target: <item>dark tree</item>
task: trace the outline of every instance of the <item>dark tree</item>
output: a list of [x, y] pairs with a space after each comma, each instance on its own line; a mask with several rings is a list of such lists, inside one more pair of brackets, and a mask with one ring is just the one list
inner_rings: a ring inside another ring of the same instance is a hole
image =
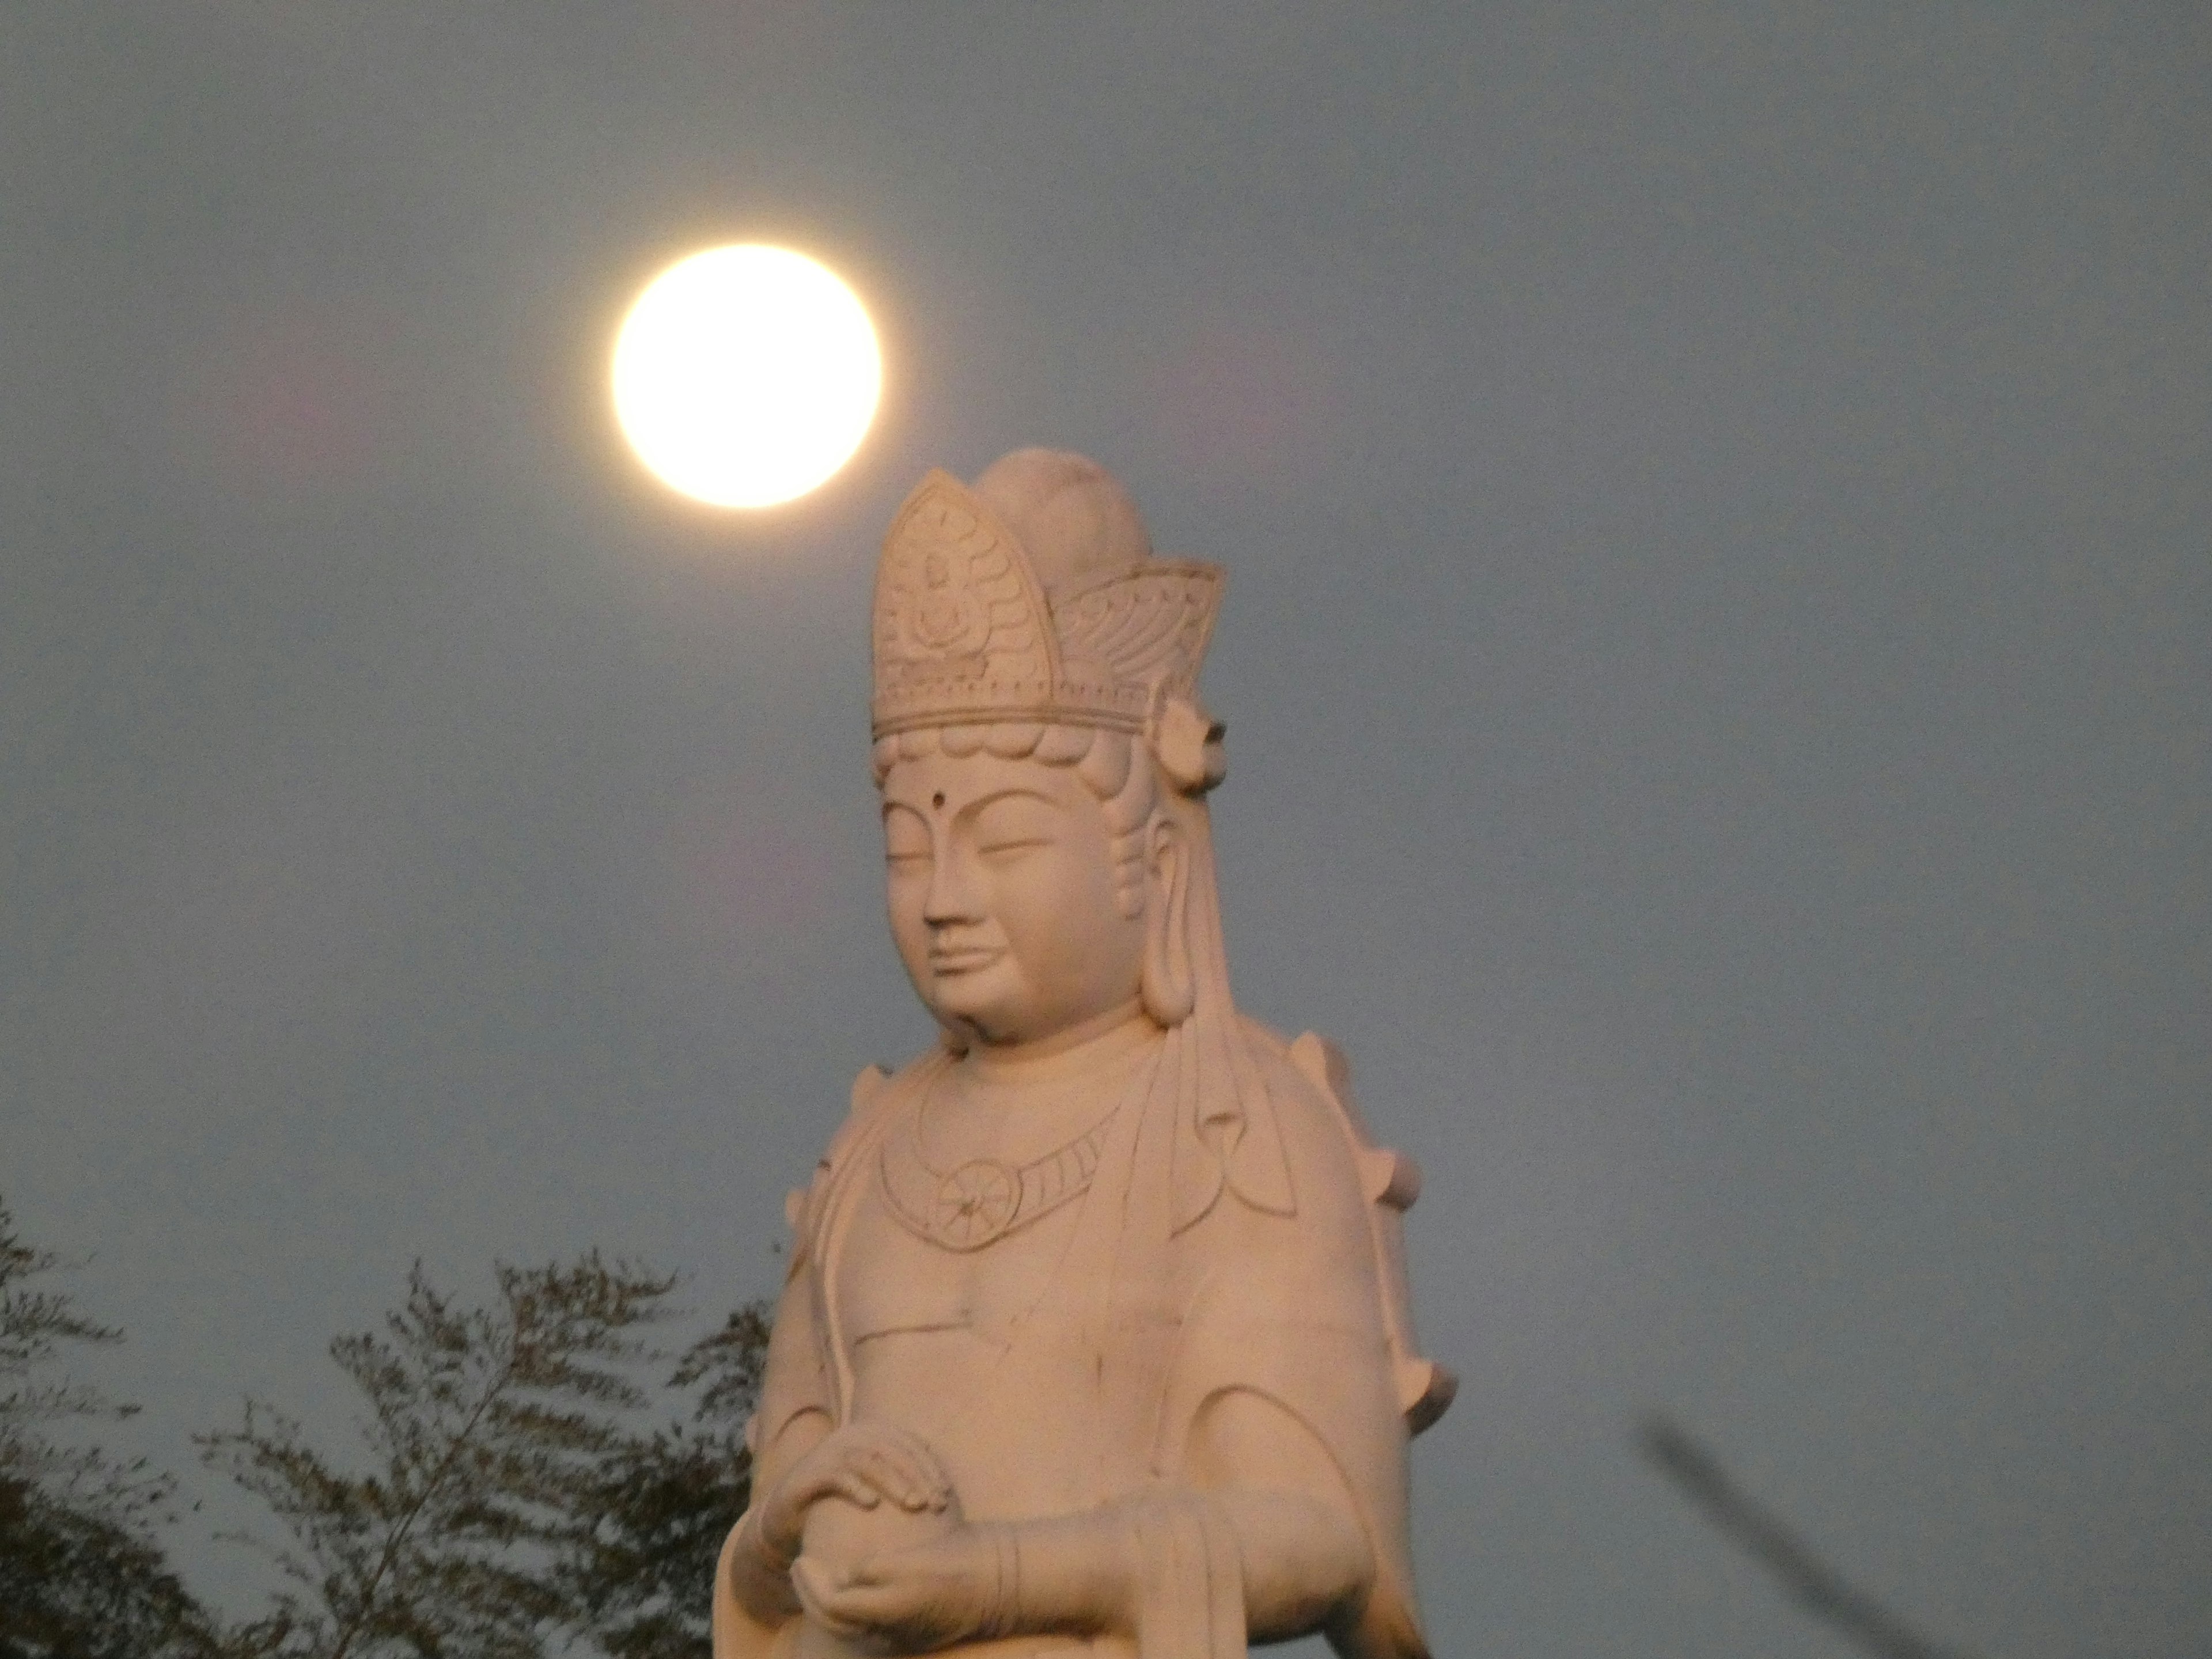
[[[647, 1338], [669, 1316], [674, 1279], [589, 1254], [569, 1266], [497, 1268], [498, 1302], [487, 1309], [458, 1308], [416, 1269], [404, 1307], [388, 1316], [384, 1330], [338, 1339], [331, 1353], [368, 1403], [366, 1470], [349, 1470], [310, 1443], [298, 1421], [251, 1401], [240, 1431], [203, 1437], [205, 1455], [270, 1504], [291, 1535], [274, 1554], [292, 1583], [270, 1614], [238, 1634], [241, 1650], [284, 1659], [532, 1659], [589, 1644], [623, 1659], [705, 1655], [708, 1581], [721, 1536], [745, 1504], [750, 1467], [739, 1426], [756, 1397], [767, 1331], [764, 1314], [748, 1308], [687, 1351], [665, 1387], [647, 1382], [668, 1359]], [[681, 1401], [690, 1423], [641, 1430], [640, 1418]]]
[[156, 1530], [169, 1512], [173, 1485], [138, 1460], [118, 1460], [98, 1445], [75, 1439], [96, 1423], [127, 1418], [137, 1408], [109, 1401], [58, 1372], [66, 1349], [119, 1341], [120, 1333], [84, 1317], [64, 1293], [27, 1285], [63, 1265], [57, 1255], [24, 1243], [5, 1204], [0, 1202], [0, 1659], [202, 1659], [218, 1651], [215, 1623], [167, 1568]]
[[726, 1534], [750, 1500], [750, 1456], [744, 1443], [744, 1426], [757, 1401], [770, 1318], [766, 1305], [754, 1303], [731, 1314], [723, 1327], [687, 1349], [669, 1382], [672, 1388], [690, 1391], [694, 1402], [690, 1427], [679, 1423], [631, 1440], [605, 1464], [587, 1545], [573, 1559], [574, 1586], [600, 1646], [618, 1659], [708, 1659], [709, 1649], [706, 1592]]

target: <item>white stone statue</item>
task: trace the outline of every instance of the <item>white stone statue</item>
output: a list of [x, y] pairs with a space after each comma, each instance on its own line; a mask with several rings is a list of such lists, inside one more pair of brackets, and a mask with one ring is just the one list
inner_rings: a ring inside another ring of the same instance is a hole
[[788, 1212], [796, 1233], [752, 1436], [754, 1501], [726, 1545], [714, 1585], [715, 1659], [841, 1659], [858, 1653], [1241, 1659], [1249, 1645], [1323, 1630], [1346, 1659], [1423, 1659], [1407, 1543], [1407, 1444], [1449, 1403], [1452, 1376], [1413, 1352], [1400, 1225], [1419, 1184], [1411, 1163], [1368, 1143], [1338, 1054], [1310, 1033], [1290, 1042], [1236, 1011], [1226, 975], [1205, 794], [1224, 774], [1222, 729], [1198, 703], [1194, 684], [1223, 588], [1217, 568], [1158, 558], [1122, 487], [1080, 456], [1026, 449], [995, 463], [972, 488], [933, 471], [899, 510], [884, 544], [874, 599], [872, 714], [893, 939], [943, 1041], [894, 1075], [863, 1072], [847, 1121]]

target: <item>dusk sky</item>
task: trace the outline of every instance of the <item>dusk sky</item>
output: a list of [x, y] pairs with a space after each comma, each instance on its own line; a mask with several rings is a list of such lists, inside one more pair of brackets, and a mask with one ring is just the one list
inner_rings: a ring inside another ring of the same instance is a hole
[[[148, 1407], [129, 1434], [207, 1503], [174, 1536], [193, 1583], [242, 1610], [267, 1570], [212, 1531], [258, 1522], [191, 1454], [252, 1391], [342, 1432], [352, 1407], [325, 1345], [398, 1301], [416, 1258], [453, 1290], [487, 1294], [490, 1265], [604, 1249], [684, 1270], [698, 1325], [778, 1283], [782, 1203], [842, 1114], [852, 1074], [929, 1039], [886, 939], [867, 738], [869, 581], [890, 511], [929, 465], [969, 476], [1023, 444], [1081, 450], [1125, 479], [1162, 550], [1224, 564], [1231, 585], [1203, 684], [1231, 757], [1214, 809], [1232, 969], [1249, 1012], [1343, 1045], [1376, 1129], [1426, 1175], [1408, 1230], [1424, 1346], [1462, 1376], [1458, 1405], [1416, 1448], [1415, 1555], [1437, 1658], [1845, 1659], [1846, 1644], [1805, 1618], [1635, 1454], [1638, 1415], [1670, 1412], [1848, 1575], [1935, 1637], [1990, 1659], [2203, 1659], [2212, 1629], [2212, 9], [2198, 3], [1080, 4], [1070, 0], [20, 0], [0, 9], [0, 1191], [32, 1240], [91, 1261], [68, 1288], [131, 1337], [85, 1373]], [[747, 240], [800, 247], [849, 279], [884, 334], [884, 416], [845, 471], [788, 507], [718, 512], [672, 495], [623, 449], [606, 392], [612, 332], [638, 287], [683, 252]]]

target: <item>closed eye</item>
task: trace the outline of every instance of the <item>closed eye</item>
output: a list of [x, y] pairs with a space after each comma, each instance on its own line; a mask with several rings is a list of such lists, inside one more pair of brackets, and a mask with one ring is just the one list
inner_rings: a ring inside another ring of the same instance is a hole
[[884, 819], [886, 863], [894, 868], [908, 869], [928, 860], [931, 837], [919, 814], [906, 807], [894, 804], [886, 805]]

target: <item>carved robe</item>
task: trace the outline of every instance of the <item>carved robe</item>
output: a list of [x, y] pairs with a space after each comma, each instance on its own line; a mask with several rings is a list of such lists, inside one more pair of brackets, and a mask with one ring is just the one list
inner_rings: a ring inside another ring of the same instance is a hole
[[[872, 1069], [855, 1084], [852, 1114], [791, 1212], [797, 1238], [774, 1333], [754, 1444], [766, 1448], [796, 1414], [893, 1416], [939, 1447], [969, 1519], [1014, 1521], [1084, 1511], [1145, 1492], [1137, 1640], [1030, 1635], [952, 1649], [967, 1659], [1024, 1659], [1090, 1648], [1133, 1659], [1240, 1659], [1247, 1650], [1236, 1540], [1182, 1477], [1187, 1438], [1203, 1407], [1224, 1391], [1249, 1390], [1289, 1414], [1328, 1452], [1376, 1563], [1372, 1591], [1327, 1632], [1346, 1659], [1425, 1659], [1407, 1560], [1407, 1441], [1449, 1403], [1450, 1376], [1413, 1355], [1397, 1226], [1415, 1188], [1410, 1164], [1368, 1146], [1335, 1052], [1310, 1034], [1292, 1044], [1241, 1018], [1204, 1054], [1192, 1025], [1148, 1039], [1109, 1079], [1119, 1100], [1078, 1102], [1066, 1140], [1022, 1168], [915, 1174], [921, 1111], [958, 1060], [937, 1050], [888, 1078]], [[921, 1405], [900, 1376], [872, 1389], [864, 1345], [892, 1331], [951, 1331], [988, 1346], [990, 1363], [968, 1373], [957, 1398]], [[1027, 1289], [990, 1307], [922, 1288], [914, 1308], [884, 1308], [885, 1284], [902, 1276], [881, 1252], [910, 1249], [1007, 1251]], [[717, 1577], [716, 1659], [817, 1651], [800, 1618], [772, 1632], [745, 1616]], [[962, 1443], [977, 1432], [996, 1437], [985, 1474], [963, 1469]]]

